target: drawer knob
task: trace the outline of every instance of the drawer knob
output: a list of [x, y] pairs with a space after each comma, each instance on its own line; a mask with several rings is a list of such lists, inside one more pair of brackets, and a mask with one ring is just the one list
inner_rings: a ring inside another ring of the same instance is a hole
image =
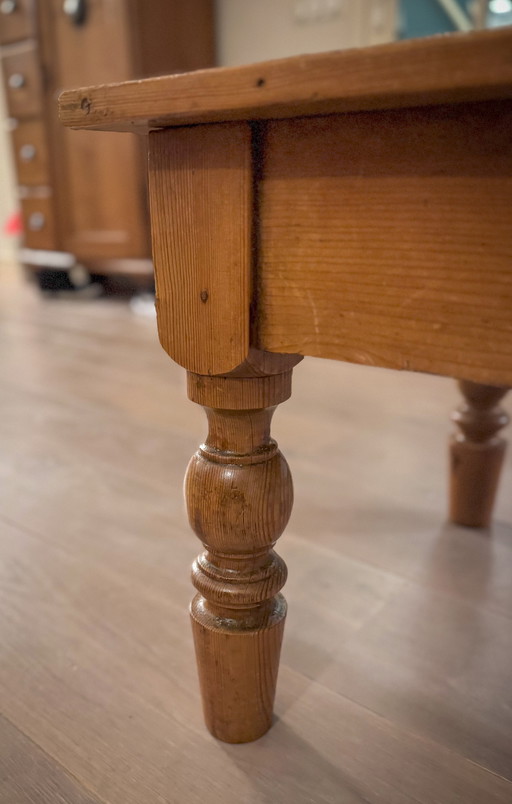
[[20, 159], [25, 162], [29, 162], [34, 160], [37, 151], [35, 146], [31, 144], [25, 144], [20, 147], [19, 153]]
[[87, 12], [86, 0], [64, 0], [63, 5], [63, 11], [72, 21], [75, 25], [79, 26], [84, 24], [86, 20]]
[[3, 0], [0, 4], [0, 12], [5, 15], [9, 15], [13, 13], [17, 8], [17, 4], [16, 0]]
[[28, 226], [31, 231], [40, 231], [44, 228], [46, 221], [45, 215], [41, 212], [34, 212], [30, 214], [28, 221]]
[[14, 73], [9, 76], [8, 81], [8, 86], [12, 89], [20, 89], [25, 86], [26, 82], [25, 76], [21, 73]]

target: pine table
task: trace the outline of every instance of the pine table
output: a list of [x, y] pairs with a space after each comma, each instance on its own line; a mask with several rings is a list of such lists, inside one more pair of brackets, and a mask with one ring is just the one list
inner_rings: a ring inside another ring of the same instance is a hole
[[451, 519], [464, 525], [488, 527], [506, 442], [497, 434], [508, 418], [498, 404], [512, 383], [512, 29], [504, 28], [342, 52], [315, 54], [247, 66], [202, 71], [63, 92], [60, 98], [60, 116], [66, 126], [147, 134], [149, 157], [149, 189], [159, 338], [170, 357], [187, 370], [189, 398], [206, 409], [209, 434], [189, 464], [184, 485], [190, 524], [206, 549], [193, 564], [194, 597], [191, 614], [206, 722], [213, 735], [228, 742], [245, 742], [261, 736], [270, 726], [286, 607], [282, 594], [287, 569], [273, 548], [289, 519], [293, 494], [290, 469], [269, 432], [273, 410], [291, 394], [292, 368], [306, 355], [458, 378], [465, 401], [453, 417], [460, 430], [451, 440]]

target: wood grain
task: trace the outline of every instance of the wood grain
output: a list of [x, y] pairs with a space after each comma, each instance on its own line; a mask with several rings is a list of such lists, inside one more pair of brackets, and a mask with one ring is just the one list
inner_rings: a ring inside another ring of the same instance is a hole
[[192, 624], [206, 724], [214, 736], [229, 743], [249, 742], [262, 736], [271, 726], [282, 638], [287, 604], [279, 592], [286, 580], [286, 565], [272, 549], [287, 524], [293, 504], [293, 487], [288, 465], [270, 435], [270, 424], [275, 407], [291, 395], [291, 374], [290, 370], [284, 374], [257, 378], [206, 378], [188, 373], [189, 398], [205, 406], [209, 427], [207, 439], [190, 461], [185, 480], [185, 494], [190, 525], [205, 547], [205, 551], [193, 564], [192, 579], [198, 593], [191, 604]]
[[244, 361], [249, 351], [249, 326], [252, 256], [252, 159], [250, 126], [242, 123], [170, 130], [152, 133], [149, 138], [149, 185], [152, 236], [156, 283], [156, 304], [160, 342], [169, 355], [178, 363], [193, 372], [204, 375], [227, 373]]
[[219, 69], [67, 91], [61, 94], [59, 102], [61, 120], [66, 126], [115, 130], [146, 130], [150, 128], [204, 122], [285, 117], [496, 98], [511, 97], [512, 67], [510, 60], [512, 32], [504, 28], [499, 30], [414, 40], [364, 49], [306, 55], [241, 67]]
[[459, 524], [474, 527], [490, 527], [492, 514], [507, 442], [498, 433], [509, 422], [509, 417], [499, 404], [507, 392], [507, 388], [481, 385], [466, 381], [460, 381], [459, 386], [465, 400], [452, 416], [460, 431], [453, 436], [450, 442], [450, 520]]
[[146, 0], [131, 0], [134, 20], [132, 47], [136, 60], [136, 72], [139, 77], [162, 75], [171, 72], [181, 72], [202, 69], [216, 64], [215, 51], [215, 9], [213, 0], [189, 0], [185, 3], [174, 0], [151, 0], [150, 11]]
[[6, 804], [100, 804], [100, 800], [88, 792], [63, 768], [4, 718], [0, 714], [0, 800]]
[[508, 213], [512, 200], [511, 105], [504, 102], [278, 121], [266, 124], [262, 147], [263, 169], [259, 187], [260, 247], [257, 346], [269, 351], [290, 352], [389, 367], [439, 373], [488, 383], [512, 383], [512, 233]]
[[[273, 430], [294, 471], [295, 512], [278, 549], [291, 569], [286, 591], [289, 606], [273, 728], [259, 742], [235, 747], [212, 740], [203, 727], [186, 606], [191, 595], [188, 569], [196, 548], [182, 508], [182, 475], [205, 421], [200, 407], [185, 400], [183, 373], [160, 349], [153, 321], [137, 318], [120, 299], [40, 298], [31, 286], [10, 282], [6, 266], [0, 274], [0, 531], [0, 709], [23, 737], [4, 735], [15, 754], [21, 804], [56, 799], [54, 763], [93, 799], [110, 804], [261, 804], [269, 802], [377, 804], [508, 804], [511, 798], [512, 728], [510, 696], [512, 533], [511, 456], [506, 457], [492, 540], [477, 531], [442, 525], [445, 497], [445, 445], [448, 412], [458, 403], [452, 380], [309, 359], [295, 372], [293, 397], [275, 413]], [[35, 745], [49, 760], [33, 766]]]

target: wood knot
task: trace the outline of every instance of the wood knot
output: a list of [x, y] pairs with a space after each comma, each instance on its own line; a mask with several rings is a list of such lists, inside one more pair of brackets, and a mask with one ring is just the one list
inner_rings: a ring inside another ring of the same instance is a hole
[[89, 98], [85, 97], [83, 98], [82, 98], [80, 106], [82, 110], [85, 114], [89, 114], [91, 107], [91, 102]]
[[203, 303], [205, 303], [208, 301], [209, 295], [208, 291], [206, 290], [202, 290], [200, 294], [200, 298]]

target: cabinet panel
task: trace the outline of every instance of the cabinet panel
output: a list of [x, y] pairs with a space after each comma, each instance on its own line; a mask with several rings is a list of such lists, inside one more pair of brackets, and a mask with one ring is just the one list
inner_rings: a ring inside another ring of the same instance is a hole
[[63, 131], [58, 165], [59, 185], [65, 189], [64, 208], [59, 207], [62, 226], [63, 247], [85, 261], [87, 258], [145, 256], [150, 253], [145, 228], [147, 217], [144, 213], [144, 179], [142, 174], [138, 140], [121, 134], [96, 133], [92, 138], [87, 132], [70, 131]]
[[34, 35], [35, 31], [34, 4], [33, 0], [3, 0], [0, 3], [0, 44], [4, 44], [18, 41]]
[[51, 250], [56, 248], [55, 230], [55, 223], [52, 204], [52, 199], [48, 197], [28, 197], [21, 201], [22, 212], [24, 227], [24, 238], [25, 244], [28, 248], [41, 249], [49, 249]]
[[132, 16], [131, 31], [133, 35], [132, 50], [136, 57], [136, 77], [141, 77], [195, 70], [214, 65], [215, 60], [214, 19], [214, 3], [210, 0], [151, 0], [150, 4], [145, 0], [131, 0]]
[[[144, 213], [144, 180], [140, 150], [137, 140], [120, 135], [99, 133], [92, 136], [66, 129], [56, 120], [53, 135], [56, 156], [54, 170], [59, 190], [58, 211], [64, 249], [75, 254], [81, 259], [146, 256], [150, 253], [146, 217]], [[78, 26], [64, 11], [62, 0], [52, 0], [48, 3], [50, 28], [53, 36], [51, 60], [55, 94], [65, 87], [124, 80], [131, 77], [130, 22], [127, 3], [122, 0], [98, 0], [88, 3], [85, 21]]]
[[123, 0], [97, 0], [87, 3], [87, 13], [83, 22], [79, 25], [65, 12], [62, 0], [48, 0], [47, 5], [39, 11], [47, 15], [48, 25], [53, 34], [53, 44], [55, 48], [52, 54], [56, 82], [60, 88], [125, 80], [131, 77], [130, 17], [128, 11], [128, 4]]
[[12, 139], [17, 172], [18, 182], [23, 185], [47, 185], [51, 184], [49, 172], [48, 153], [44, 124], [39, 120], [28, 120], [19, 122], [12, 134]]
[[117, 271], [125, 260], [149, 265], [150, 250], [144, 143], [137, 137], [100, 133], [92, 135], [65, 129], [58, 120], [56, 99], [60, 91], [67, 88], [138, 78], [148, 74], [165, 73], [210, 66], [213, 62], [213, 0], [101, 0], [86, 0], [84, 14], [77, 18], [77, 4], [53, 0], [0, 0], [0, 43], [4, 46], [1, 61], [6, 88], [9, 113], [17, 122], [12, 137], [18, 182], [20, 186], [27, 246], [36, 249], [65, 250], [82, 261], [104, 266], [106, 273], [115, 262]]
[[2, 58], [3, 72], [6, 89], [6, 95], [9, 114], [15, 117], [27, 117], [39, 115], [42, 110], [42, 81], [37, 48], [31, 41], [9, 49]]

